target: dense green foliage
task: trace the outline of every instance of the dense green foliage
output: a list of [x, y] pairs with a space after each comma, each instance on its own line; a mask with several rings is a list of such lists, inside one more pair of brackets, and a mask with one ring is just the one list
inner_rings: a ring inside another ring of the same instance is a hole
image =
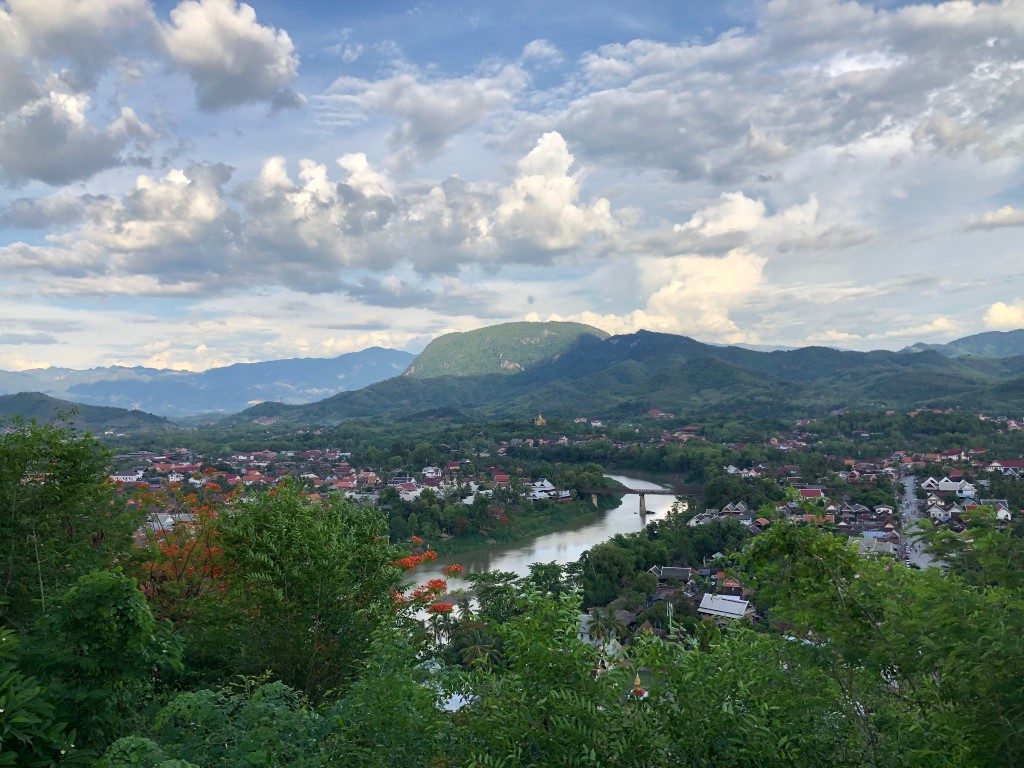
[[[390, 536], [393, 541], [402, 541], [416, 534], [433, 544], [441, 543], [442, 537], [458, 537], [441, 548], [450, 551], [455, 546], [465, 549], [484, 545], [487, 540], [513, 542], [554, 529], [569, 522], [597, 514], [588, 494], [578, 494], [570, 499], [561, 501], [543, 499], [533, 500], [523, 497], [524, 481], [521, 467], [516, 467], [519, 474], [513, 475], [508, 488], [495, 487], [487, 494], [475, 494], [469, 504], [470, 489], [464, 485], [459, 493], [446, 497], [427, 487], [414, 501], [403, 501], [395, 487], [387, 487], [382, 490], [378, 504], [387, 514]], [[571, 466], [547, 465], [551, 480], [559, 486], [571, 489], [607, 486], [601, 467], [595, 464]], [[599, 509], [615, 508], [620, 503], [618, 497], [600, 496]]]
[[108, 453], [92, 438], [76, 438], [69, 429], [55, 425], [24, 424], [0, 437], [0, 616], [1, 622], [23, 630], [59, 595], [81, 575], [117, 561], [130, 551], [132, 534], [139, 522], [138, 515], [125, 507], [106, 480], [109, 463]]
[[489, 374], [505, 374], [527, 370], [540, 363], [552, 360], [567, 350], [583, 335], [603, 339], [608, 335], [599, 329], [579, 323], [553, 322], [514, 322], [458, 333], [445, 334], [431, 341], [419, 356], [414, 359], [406, 371], [405, 376], [420, 379], [443, 377], [459, 377]]
[[[914, 765], [1018, 765], [1024, 753], [1024, 732], [1018, 727], [1024, 712], [1024, 647], [1014, 637], [1024, 630], [1024, 598], [1018, 577], [1006, 584], [1004, 563], [992, 555], [995, 542], [976, 535], [963, 545], [976, 552], [966, 581], [957, 565], [949, 575], [935, 569], [916, 571], [859, 557], [840, 540], [809, 528], [774, 526], [744, 550], [743, 564], [750, 583], [769, 609], [769, 615], [795, 637], [811, 642], [818, 665], [832, 680], [848, 704], [846, 712], [862, 731], [865, 762], [876, 765], [899, 761]], [[1007, 532], [999, 544], [1019, 562], [1023, 540]]]
[[48, 681], [48, 692], [62, 720], [74, 724], [80, 749], [102, 749], [117, 737], [139, 725], [146, 705], [155, 696], [155, 681], [181, 671], [180, 645], [168, 626], [157, 622], [135, 580], [118, 571], [95, 571], [83, 576], [57, 599], [36, 630], [38, 640], [25, 654], [30, 668]]
[[717, 522], [695, 527], [687, 526], [687, 516], [674, 515], [663, 521], [651, 523], [645, 532], [629, 535], [619, 535], [590, 549], [579, 561], [580, 583], [585, 607], [604, 605], [621, 596], [636, 592], [640, 594], [645, 602], [651, 589], [642, 581], [644, 588], [636, 589], [637, 580], [652, 578], [646, 571], [654, 565], [687, 566], [699, 566], [714, 554], [737, 551], [750, 534], [744, 527], [733, 521]]
[[[25, 426], [3, 437], [3, 531], [39, 547], [40, 563], [56, 563], [57, 577], [35, 565], [35, 548], [9, 572], [22, 591], [6, 605], [0, 637], [0, 766], [98, 765], [113, 768], [416, 766], [820, 766], [824, 768], [973, 768], [1024, 764], [1024, 578], [1022, 525], [999, 525], [987, 507], [966, 516], [962, 534], [922, 527], [925, 544], [947, 567], [916, 571], [891, 561], [860, 558], [845, 540], [814, 528], [777, 522], [755, 538], [735, 523], [690, 527], [681, 511], [639, 532], [594, 547], [574, 565], [535, 564], [527, 576], [493, 572], [472, 576], [476, 602], [446, 593], [445, 582], [409, 590], [399, 569], [430, 558], [391, 546], [387, 513], [338, 501], [311, 501], [293, 484], [224, 504], [156, 546], [125, 556], [126, 519], [115, 511], [104, 474], [106, 456], [96, 442], [51, 427]], [[688, 613], [669, 623], [651, 600], [651, 565], [697, 565], [710, 561], [743, 581], [762, 618], [721, 626]], [[586, 605], [635, 606], [665, 637], [638, 631], [623, 648], [608, 641], [622, 637], [613, 611], [593, 612], [593, 644], [581, 638], [580, 612]], [[79, 501], [98, 505], [93, 529], [81, 540], [56, 523]], [[153, 569], [169, 580], [187, 575], [189, 589], [162, 589]], [[30, 585], [44, 576], [41, 596]], [[142, 589], [130, 572], [146, 577]]]
[[54, 764], [72, 747], [72, 740], [63, 723], [59, 720], [46, 691], [37, 679], [27, 676], [18, 666], [18, 638], [16, 633], [7, 629], [0, 629], [0, 766], [12, 766], [24, 768], [40, 768]]
[[311, 504], [296, 485], [284, 484], [237, 507], [225, 509], [211, 524], [223, 566], [223, 589], [205, 591], [194, 626], [182, 627], [189, 640], [189, 651], [206, 666], [230, 673], [255, 675], [271, 669], [277, 678], [317, 700], [356, 673], [354, 666], [366, 650], [353, 639], [366, 637], [381, 620], [381, 611], [389, 611], [392, 593], [400, 584], [400, 571], [391, 564], [397, 553], [389, 543], [386, 523], [380, 512], [372, 508], [354, 506], [335, 496], [321, 504]]

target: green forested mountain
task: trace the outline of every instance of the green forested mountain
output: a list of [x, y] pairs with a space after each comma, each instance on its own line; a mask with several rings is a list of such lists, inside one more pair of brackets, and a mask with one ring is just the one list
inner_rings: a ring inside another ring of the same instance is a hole
[[817, 347], [771, 352], [707, 345], [684, 336], [644, 332], [606, 338], [583, 334], [556, 358], [518, 373], [430, 377], [403, 376], [304, 406], [291, 407], [268, 403], [244, 412], [234, 419], [243, 423], [260, 417], [298, 423], [330, 423], [348, 418], [409, 415], [439, 409], [454, 409], [468, 416], [527, 415], [539, 412], [555, 416], [640, 416], [652, 407], [687, 417], [707, 413], [767, 416], [817, 415], [841, 408], [875, 409], [926, 406], [958, 406], [1002, 410], [1024, 407], [1024, 395], [1020, 383], [1024, 368], [1024, 357], [985, 360], [951, 358], [934, 351], [909, 354], [888, 351], [856, 352]]
[[971, 356], [987, 358], [1002, 358], [1024, 355], [1024, 329], [1003, 332], [995, 331], [976, 334], [953, 340], [945, 344], [928, 344], [920, 342], [902, 350], [906, 352], [917, 352], [927, 350], [933, 350], [950, 357]]
[[514, 374], [552, 360], [568, 350], [581, 337], [607, 338], [607, 334], [599, 329], [579, 323], [565, 322], [515, 322], [482, 328], [466, 332], [445, 334], [433, 340], [409, 366], [404, 375], [413, 378], [422, 379], [450, 376], [470, 376], [488, 374]]
[[135, 431], [143, 429], [160, 429], [172, 426], [167, 419], [142, 411], [111, 407], [86, 405], [54, 398], [38, 392], [23, 392], [18, 394], [0, 396], [0, 421], [18, 417], [28, 420], [34, 419], [39, 422], [48, 422], [63, 414], [71, 414], [69, 420], [77, 429], [98, 432], [110, 430], [121, 431]]

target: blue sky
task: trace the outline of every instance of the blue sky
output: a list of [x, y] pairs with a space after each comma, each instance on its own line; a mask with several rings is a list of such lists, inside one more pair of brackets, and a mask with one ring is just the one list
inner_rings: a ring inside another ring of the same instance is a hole
[[197, 369], [236, 361], [338, 354], [374, 344], [416, 350], [438, 333], [516, 319], [575, 319], [621, 334], [647, 327], [715, 342], [884, 348], [1024, 326], [1024, 2], [918, 4], [788, 0], [765, 2], [361, 3], [212, 0], [0, 0], [0, 368], [134, 364]]

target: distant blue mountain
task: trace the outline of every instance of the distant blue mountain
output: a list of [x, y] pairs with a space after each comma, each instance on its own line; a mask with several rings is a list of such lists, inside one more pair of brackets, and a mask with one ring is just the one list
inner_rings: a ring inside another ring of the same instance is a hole
[[920, 342], [904, 349], [904, 352], [936, 351], [948, 357], [972, 356], [986, 358], [1006, 358], [1024, 355], [1024, 328], [1010, 331], [994, 331], [981, 333], [957, 339], [944, 344], [931, 344]]
[[204, 413], [235, 413], [264, 400], [303, 405], [341, 392], [355, 390], [401, 374], [415, 356], [403, 351], [374, 347], [332, 358], [297, 358], [254, 363], [242, 363], [195, 373], [139, 367], [116, 366], [84, 370], [49, 368], [15, 372], [0, 371], [0, 394], [35, 391], [85, 404], [140, 410], [165, 416], [179, 417]]

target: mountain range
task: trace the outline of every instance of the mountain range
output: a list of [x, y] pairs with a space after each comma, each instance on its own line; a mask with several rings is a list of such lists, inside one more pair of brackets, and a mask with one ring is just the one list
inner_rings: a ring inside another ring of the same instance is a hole
[[931, 344], [920, 342], [904, 349], [903, 352], [915, 352], [933, 350], [950, 357], [959, 357], [970, 356], [988, 358], [999, 358], [1012, 357], [1024, 354], [1024, 329], [1008, 331], [994, 331], [976, 334], [960, 338], [944, 344]]
[[[783, 417], [822, 414], [840, 408], [910, 408], [919, 406], [1024, 409], [1024, 355], [987, 358], [947, 355], [935, 350], [854, 352], [821, 347], [762, 352], [735, 346], [714, 346], [683, 336], [643, 331], [609, 338], [598, 332], [576, 334], [548, 356], [504, 373], [488, 372], [446, 376], [437, 359], [417, 360], [411, 365], [418, 375], [404, 375], [302, 406], [263, 403], [226, 420], [225, 424], [259, 423], [320, 424], [365, 417], [397, 418], [430, 414], [475, 418], [530, 415], [638, 417], [653, 408], [691, 418], [707, 413]], [[457, 336], [458, 343], [489, 349], [487, 367], [493, 369], [493, 344], [485, 343], [491, 328]], [[444, 342], [424, 351], [432, 357], [448, 347]], [[526, 331], [536, 337], [537, 327]]]
[[[226, 426], [277, 422], [296, 425], [329, 424], [352, 418], [479, 418], [533, 415], [636, 418], [652, 408], [690, 418], [710, 413], [775, 417], [811, 416], [839, 409], [911, 408], [924, 406], [977, 408], [1004, 413], [1024, 409], [1024, 330], [980, 334], [941, 345], [918, 344], [901, 351], [854, 352], [822, 347], [766, 350], [706, 344], [684, 336], [643, 331], [615, 337], [580, 323], [520, 323], [499, 325], [438, 337], [418, 356], [376, 347], [330, 359], [298, 359], [234, 365], [195, 373], [138, 368], [50, 369], [0, 374], [0, 389], [37, 389], [91, 406], [115, 407], [113, 411], [80, 413], [93, 429], [117, 429], [130, 417], [133, 427], [162, 426], [165, 420], [136, 409], [177, 417], [204, 412], [232, 413], [220, 422]], [[31, 399], [7, 400], [0, 415], [18, 412], [30, 417], [68, 406], [72, 403], [40, 401], [38, 392]]]
[[115, 366], [78, 370], [63, 368], [45, 368], [14, 372], [0, 371], [0, 394], [33, 391], [84, 404], [141, 410], [160, 415], [176, 417], [206, 413], [235, 413], [258, 402], [271, 401], [296, 404], [312, 402], [346, 390], [354, 390], [403, 373], [415, 356], [403, 351], [374, 347], [330, 358], [300, 358], [237, 364], [195, 372], [148, 368]]

